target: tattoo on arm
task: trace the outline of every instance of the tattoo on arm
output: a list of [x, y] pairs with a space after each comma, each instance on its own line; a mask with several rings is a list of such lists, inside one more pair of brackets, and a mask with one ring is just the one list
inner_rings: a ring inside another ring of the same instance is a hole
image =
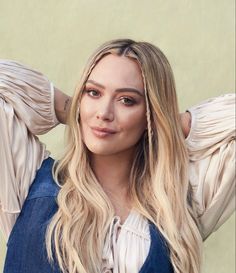
[[67, 111], [67, 108], [70, 102], [70, 100], [71, 99], [67, 98], [64, 104], [64, 111]]

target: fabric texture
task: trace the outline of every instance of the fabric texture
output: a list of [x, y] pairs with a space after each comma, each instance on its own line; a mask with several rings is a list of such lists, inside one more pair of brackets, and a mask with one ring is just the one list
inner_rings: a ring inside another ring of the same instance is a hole
[[151, 242], [149, 226], [148, 221], [141, 215], [133, 209], [132, 209], [125, 222], [121, 225], [121, 220], [119, 216], [114, 216], [112, 221], [110, 224], [110, 229], [106, 237], [103, 252], [103, 256], [102, 273], [117, 273], [121, 272], [125, 273], [134, 272], [139, 272], [139, 270], [142, 266], [147, 257], [150, 247]]
[[[57, 273], [61, 272], [57, 263], [50, 264], [47, 259], [47, 255], [45, 245], [45, 232], [51, 217], [54, 215], [58, 208], [56, 201], [56, 197], [60, 188], [53, 179], [52, 174], [52, 168], [54, 160], [51, 158], [44, 160], [41, 167], [38, 171], [35, 179], [30, 188], [29, 193], [24, 204], [21, 212], [12, 231], [8, 241], [8, 249], [4, 269], [4, 273], [36, 273], [40, 272], [49, 273]], [[132, 245], [132, 253], [127, 253], [121, 248], [120, 254], [127, 255], [130, 260], [126, 267], [124, 263], [125, 259], [119, 263], [120, 267], [109, 268], [102, 266], [102, 273], [131, 273], [173, 273], [173, 269], [169, 257], [169, 251], [166, 242], [156, 227], [152, 224], [148, 222], [148, 226], [151, 239], [151, 244], [143, 262], [137, 266], [131, 260], [136, 258], [135, 251], [138, 246]], [[127, 228], [132, 217], [128, 217], [125, 224]], [[136, 214], [136, 220], [139, 220]]]
[[40, 134], [45, 133], [58, 124], [54, 110], [53, 87], [46, 77], [40, 73], [12, 61], [0, 60], [0, 159], [1, 157], [0, 166], [1, 179], [0, 186], [0, 228], [5, 236], [7, 238], [19, 214], [28, 193], [29, 187], [35, 176], [36, 170], [40, 167], [43, 160], [49, 156], [49, 152], [47, 152], [44, 144], [39, 141], [35, 134]]
[[209, 99], [187, 110], [191, 113], [192, 119], [191, 130], [186, 140], [186, 144], [189, 152], [189, 180], [193, 189], [193, 199], [197, 207], [197, 210], [200, 232], [204, 240], [213, 232], [217, 230], [229, 217], [235, 209], [235, 129], [235, 94], [228, 94], [218, 97]]
[[[0, 228], [7, 239], [21, 211], [36, 173], [45, 159], [49, 157], [49, 153], [35, 135], [45, 133], [58, 124], [54, 109], [54, 92], [52, 83], [43, 75], [16, 62], [4, 60], [0, 63], [0, 156], [6, 160], [0, 160], [0, 172], [2, 176], [0, 183]], [[235, 200], [234, 182], [235, 178], [235, 160], [234, 156], [235, 146], [235, 94], [230, 94], [207, 100], [189, 109], [192, 117], [192, 123], [190, 133], [186, 140], [186, 144], [189, 152], [189, 180], [193, 190], [193, 200], [196, 204], [200, 231], [203, 239], [207, 238], [211, 233], [224, 223], [234, 210]], [[140, 215], [132, 211], [123, 227], [120, 226], [119, 219], [115, 216], [111, 225], [111, 229], [104, 246], [104, 263], [108, 269], [112, 267], [119, 267], [122, 254], [117, 250], [126, 240], [130, 240], [141, 248], [135, 259], [142, 263], [147, 256], [151, 243], [147, 220]], [[123, 231], [117, 243], [114, 238], [119, 227]], [[132, 253], [132, 249], [128, 249], [127, 243], [126, 253]], [[133, 232], [138, 229], [138, 233]]]

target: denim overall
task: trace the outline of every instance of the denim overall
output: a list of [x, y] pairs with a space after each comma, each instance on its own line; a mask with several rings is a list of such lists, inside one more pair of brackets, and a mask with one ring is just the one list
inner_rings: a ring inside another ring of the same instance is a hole
[[[61, 273], [58, 265], [55, 261], [54, 265], [50, 265], [47, 259], [47, 255], [45, 245], [45, 235], [46, 229], [52, 217], [56, 212], [58, 208], [56, 201], [56, 199], [59, 189], [52, 176], [52, 168], [54, 161], [51, 157], [43, 161], [41, 168], [38, 171], [35, 179], [29, 190], [29, 193], [24, 204], [21, 212], [11, 232], [7, 245], [7, 252], [4, 269], [4, 273]], [[173, 268], [170, 262], [168, 249], [166, 246], [165, 241], [156, 227], [151, 223], [149, 223], [151, 242], [149, 253], [139, 273], [174, 273]]]

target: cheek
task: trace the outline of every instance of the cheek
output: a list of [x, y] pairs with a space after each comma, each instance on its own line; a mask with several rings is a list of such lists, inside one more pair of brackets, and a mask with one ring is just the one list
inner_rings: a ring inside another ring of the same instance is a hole
[[140, 134], [140, 137], [146, 128], [147, 124], [146, 118], [146, 114], [145, 110], [141, 110], [143, 111], [134, 111], [131, 113], [125, 115], [123, 123], [121, 125], [123, 130], [127, 131], [127, 133], [137, 134], [137, 138]]
[[80, 121], [83, 125], [83, 122], [89, 119], [93, 114], [93, 109], [95, 108], [91, 107], [91, 105], [85, 100], [87, 99], [82, 99], [80, 105], [80, 109], [79, 113], [80, 111], [79, 117], [80, 115]]

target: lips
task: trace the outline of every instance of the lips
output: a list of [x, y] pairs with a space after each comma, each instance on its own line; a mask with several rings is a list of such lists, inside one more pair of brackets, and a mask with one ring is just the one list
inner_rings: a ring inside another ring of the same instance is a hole
[[91, 127], [92, 130], [94, 134], [98, 137], [104, 137], [112, 135], [114, 135], [117, 131], [114, 130], [109, 128], [101, 127]]
[[117, 132], [116, 131], [112, 129], [108, 128], [95, 127], [91, 127], [92, 129], [97, 131], [109, 133], [113, 134]]

